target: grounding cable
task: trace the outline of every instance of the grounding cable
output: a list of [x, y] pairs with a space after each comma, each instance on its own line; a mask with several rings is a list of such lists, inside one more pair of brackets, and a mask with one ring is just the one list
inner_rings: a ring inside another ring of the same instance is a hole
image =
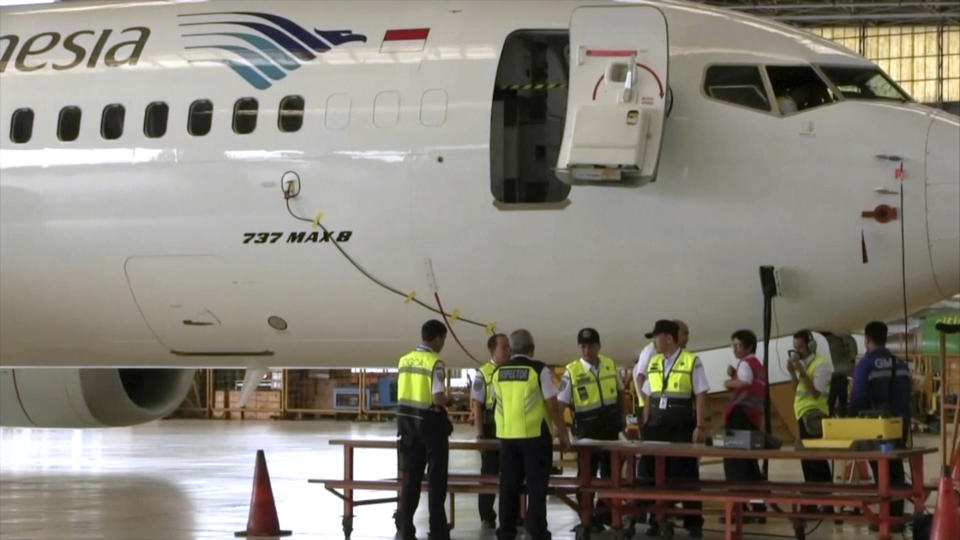
[[[295, 219], [308, 223], [320, 229], [329, 236], [330, 240], [339, 253], [359, 272], [369, 280], [387, 291], [403, 298], [405, 302], [412, 302], [434, 313], [441, 315], [446, 325], [456, 342], [468, 357], [476, 363], [481, 364], [464, 346], [457, 336], [448, 317], [448, 313], [443, 310], [438, 292], [434, 290], [434, 297], [437, 303], [436, 308], [416, 298], [414, 292], [406, 293], [382, 281], [368, 271], [351, 256], [345, 250], [325, 226], [319, 221], [320, 213], [314, 220], [296, 214], [291, 207], [290, 200], [299, 195], [299, 189], [293, 191], [292, 187], [282, 187], [287, 211]], [[484, 323], [454, 314], [452, 319], [485, 329], [489, 333], [493, 331], [494, 323]], [[299, 185], [299, 175], [292, 171], [287, 171], [284, 175], [292, 174], [296, 177]]]

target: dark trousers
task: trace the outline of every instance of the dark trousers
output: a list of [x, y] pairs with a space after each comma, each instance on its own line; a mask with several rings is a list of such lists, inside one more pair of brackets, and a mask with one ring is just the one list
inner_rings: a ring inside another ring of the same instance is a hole
[[550, 470], [552, 463], [552, 441], [548, 434], [536, 438], [526, 439], [501, 439], [500, 462], [500, 487], [499, 498], [500, 526], [497, 530], [497, 540], [514, 540], [517, 533], [516, 527], [522, 483], [526, 479], [528, 499], [526, 522], [526, 530], [531, 540], [551, 540], [551, 533], [547, 530], [546, 513], [546, 496]]
[[[692, 413], [679, 413], [670, 410], [670, 414], [663, 414], [662, 418], [653, 417], [643, 428], [643, 440], [687, 443], [691, 443], [695, 424], [695, 418]], [[699, 481], [699, 464], [697, 458], [666, 457], [666, 476], [668, 481], [673, 479]], [[702, 515], [684, 516], [684, 527], [688, 529], [703, 526], [703, 520]], [[643, 473], [650, 478], [654, 478], [654, 456], [643, 456]], [[698, 501], [686, 501], [681, 504], [686, 509], [702, 510], [702, 503]]]
[[[481, 452], [481, 474], [486, 475], [495, 475], [500, 473], [500, 452], [496, 451], [489, 451], [487, 452]], [[478, 494], [478, 508], [481, 521], [495, 521], [497, 515], [494, 509], [494, 501], [496, 496], [492, 494]]]
[[416, 533], [413, 518], [419, 503], [421, 491], [421, 485], [426, 465], [429, 483], [428, 497], [430, 534], [432, 540], [449, 540], [449, 528], [445, 511], [445, 499], [447, 495], [449, 435], [443, 413], [435, 413], [431, 411], [421, 420], [405, 416], [398, 416], [398, 426], [400, 433], [398, 448], [402, 462], [399, 467], [404, 473], [397, 519], [398, 529], [401, 540], [414, 539]]
[[829, 415], [830, 417], [838, 416], [843, 417], [847, 415], [848, 395], [848, 383], [846, 374], [842, 373], [834, 373], [831, 378], [830, 382], [828, 399]]
[[[801, 466], [804, 478], [806, 482], [811, 482], [832, 483], [832, 475], [829, 463], [825, 460], [801, 460]], [[798, 420], [799, 432], [801, 438], [810, 438], [814, 435], [806, 429], [804, 422]], [[802, 507], [805, 512], [816, 512], [816, 507], [812, 505], [806, 505]]]
[[[728, 482], [762, 482], [763, 478], [758, 461], [753, 459], [723, 459], [725, 477]], [[754, 425], [741, 406], [735, 406], [724, 424], [727, 429], [753, 430], [759, 430], [763, 427]], [[763, 503], [752, 504], [754, 510], [762, 510], [766, 508]]]

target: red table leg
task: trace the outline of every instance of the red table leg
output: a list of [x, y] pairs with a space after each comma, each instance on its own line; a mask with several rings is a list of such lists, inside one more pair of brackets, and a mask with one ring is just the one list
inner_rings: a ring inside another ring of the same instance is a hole
[[725, 510], [725, 540], [733, 540], [732, 524], [733, 522], [733, 513], [732, 508], [734, 503], [728, 500], [724, 502]]
[[[621, 456], [619, 452], [615, 451], [610, 453], [611, 466], [610, 470], [613, 490], [618, 490], [621, 486]], [[621, 499], [609, 500], [611, 515], [611, 527], [615, 529], [622, 529], [622, 512]]]
[[915, 455], [910, 458], [912, 489], [914, 511], [914, 515], [921, 515], [924, 509], [926, 494], [924, 487], [923, 460], [923, 455]]
[[878, 460], [878, 494], [880, 498], [879, 527], [879, 538], [882, 540], [888, 540], [890, 536], [890, 473], [889, 468], [890, 464], [890, 460], [885, 458]]
[[[349, 538], [352, 531], [353, 513], [353, 490], [350, 488], [344, 488], [344, 511], [342, 524], [345, 537]], [[353, 466], [354, 448], [351, 444], [344, 444], [344, 479], [348, 486], [354, 479], [354, 470]]]
[[579, 494], [580, 518], [582, 527], [589, 527], [592, 523], [592, 519], [594, 510], [593, 505], [593, 499], [594, 493], [589, 489], [591, 485], [590, 464], [590, 448], [578, 448], [578, 454], [579, 466], [578, 477], [580, 489]]
[[[662, 455], [656, 455], [654, 458], [654, 474], [655, 486], [657, 490], [663, 490], [666, 486], [666, 457]], [[655, 515], [658, 523], [662, 523], [666, 516], [665, 512], [668, 502], [662, 499], [657, 499], [655, 503]]]

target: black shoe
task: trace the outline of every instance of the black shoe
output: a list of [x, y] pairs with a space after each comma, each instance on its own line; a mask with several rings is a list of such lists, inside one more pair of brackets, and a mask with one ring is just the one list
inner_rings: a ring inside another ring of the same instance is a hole
[[703, 530], [702, 526], [695, 526], [687, 529], [688, 531], [688, 537], [693, 538], [703, 538]]
[[483, 529], [496, 529], [496, 522], [495, 518], [491, 519], [484, 519], [481, 524]]

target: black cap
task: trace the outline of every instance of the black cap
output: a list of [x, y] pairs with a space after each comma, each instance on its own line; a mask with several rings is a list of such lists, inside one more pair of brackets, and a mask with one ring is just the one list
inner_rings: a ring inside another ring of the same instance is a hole
[[651, 338], [659, 334], [670, 334], [675, 340], [678, 339], [679, 332], [679, 328], [678, 324], [670, 320], [657, 320], [652, 331], [645, 334], [645, 338]]
[[594, 343], [599, 344], [600, 340], [598, 332], [592, 328], [583, 328], [578, 332], [577, 337], [577, 341], [578, 345], [583, 344], [590, 344]]

